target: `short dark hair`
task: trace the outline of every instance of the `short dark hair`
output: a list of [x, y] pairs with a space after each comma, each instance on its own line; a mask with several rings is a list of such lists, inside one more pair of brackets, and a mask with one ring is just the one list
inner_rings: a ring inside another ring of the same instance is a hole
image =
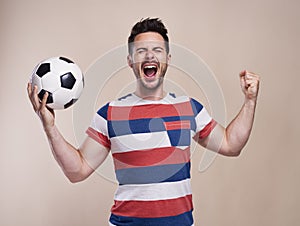
[[128, 38], [128, 49], [129, 53], [131, 53], [131, 49], [130, 45], [134, 42], [135, 37], [139, 34], [147, 32], [156, 32], [160, 34], [163, 38], [165, 42], [166, 48], [167, 53], [169, 53], [169, 39], [167, 34], [168, 32], [166, 28], [162, 22], [159, 18], [145, 18], [147, 19], [142, 19], [133, 26], [129, 37]]

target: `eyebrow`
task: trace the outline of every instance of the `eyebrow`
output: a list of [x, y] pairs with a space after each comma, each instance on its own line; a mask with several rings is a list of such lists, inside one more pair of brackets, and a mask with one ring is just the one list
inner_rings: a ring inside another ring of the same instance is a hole
[[148, 49], [144, 47], [140, 47], [136, 49], [136, 51], [141, 50], [146, 50]]
[[[158, 46], [151, 48], [154, 50], [159, 49], [164, 50], [165, 48]], [[140, 47], [135, 50], [137, 51], [142, 50], [146, 50], [149, 48], [144, 47]]]

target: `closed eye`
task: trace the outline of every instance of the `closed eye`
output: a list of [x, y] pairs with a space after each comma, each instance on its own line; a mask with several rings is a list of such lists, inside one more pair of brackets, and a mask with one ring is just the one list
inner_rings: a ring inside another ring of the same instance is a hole
[[160, 47], [157, 47], [153, 49], [153, 51], [159, 53], [163, 52], [164, 49]]
[[145, 48], [139, 48], [135, 51], [140, 54], [141, 53], [143, 53], [147, 51], [147, 49]]

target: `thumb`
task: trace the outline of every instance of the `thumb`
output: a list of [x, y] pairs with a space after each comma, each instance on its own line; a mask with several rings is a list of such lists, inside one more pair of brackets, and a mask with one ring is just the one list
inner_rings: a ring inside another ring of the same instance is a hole
[[245, 70], [244, 70], [239, 73], [240, 77], [242, 77], [246, 75], [247, 71]]

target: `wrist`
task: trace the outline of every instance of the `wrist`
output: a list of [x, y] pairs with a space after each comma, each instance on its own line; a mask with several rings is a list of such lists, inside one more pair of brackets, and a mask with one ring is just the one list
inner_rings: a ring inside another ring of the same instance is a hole
[[250, 99], [246, 98], [245, 97], [244, 105], [248, 107], [255, 107], [256, 106], [257, 98]]

